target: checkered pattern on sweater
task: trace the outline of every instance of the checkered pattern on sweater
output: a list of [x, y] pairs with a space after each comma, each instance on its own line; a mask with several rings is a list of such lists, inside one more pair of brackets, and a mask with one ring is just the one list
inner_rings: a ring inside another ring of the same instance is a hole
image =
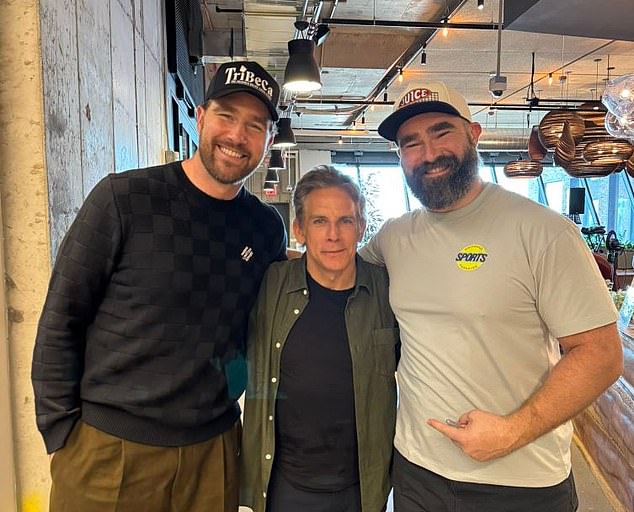
[[237, 417], [235, 401], [245, 386], [243, 358], [247, 317], [255, 299], [263, 273], [271, 261], [285, 259], [286, 235], [278, 213], [243, 189], [235, 199], [228, 201], [212, 199], [190, 183], [179, 162], [163, 166], [108, 175], [90, 194], [60, 247], [38, 331], [33, 363], [33, 376], [38, 424], [50, 452], [62, 446], [75, 420], [80, 416], [99, 429], [129, 440], [167, 446], [187, 444], [204, 440], [221, 431]]

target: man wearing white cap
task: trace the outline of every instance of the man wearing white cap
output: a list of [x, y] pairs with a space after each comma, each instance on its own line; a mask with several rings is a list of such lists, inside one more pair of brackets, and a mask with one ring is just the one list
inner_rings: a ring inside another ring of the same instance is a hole
[[573, 223], [549, 209], [479, 178], [476, 145], [481, 132], [462, 96], [442, 83], [419, 85], [404, 93], [378, 130], [383, 137], [397, 143], [402, 166], [409, 187], [424, 207], [389, 221], [360, 253], [366, 260], [386, 265], [390, 278], [390, 302], [400, 325], [402, 353], [398, 369], [399, 396], [393, 472], [395, 512], [466, 512], [529, 511], [570, 512], [578, 508], [570, 460], [571, 418], [594, 400], [622, 372], [622, 349], [616, 326], [616, 310], [591, 255]]

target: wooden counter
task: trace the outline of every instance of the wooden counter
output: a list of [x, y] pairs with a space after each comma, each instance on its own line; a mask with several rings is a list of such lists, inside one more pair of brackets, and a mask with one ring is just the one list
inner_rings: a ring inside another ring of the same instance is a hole
[[630, 512], [634, 510], [634, 330], [630, 327], [620, 334], [623, 341], [625, 367], [623, 375], [589, 407], [575, 418], [573, 422], [576, 435], [591, 463], [599, 472], [622, 507], [621, 510]]

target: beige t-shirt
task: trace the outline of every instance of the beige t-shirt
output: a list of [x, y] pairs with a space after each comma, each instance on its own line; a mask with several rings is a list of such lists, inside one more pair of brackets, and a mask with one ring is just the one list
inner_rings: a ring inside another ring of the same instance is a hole
[[[513, 486], [540, 487], [555, 485], [567, 477], [570, 470], [570, 443], [572, 431], [570, 421], [530, 444], [502, 458], [482, 463], [469, 458], [452, 442], [426, 424], [427, 418], [454, 419], [474, 408], [505, 415], [519, 408], [543, 383], [560, 357], [557, 338], [582, 332], [614, 322], [618, 317], [605, 283], [575, 224], [555, 212], [493, 184], [487, 184], [476, 200], [463, 209], [447, 213], [435, 213], [421, 209], [387, 222], [360, 254], [367, 260], [386, 265], [390, 278], [390, 302], [401, 327], [402, 351], [398, 372], [399, 400], [395, 446], [408, 460], [452, 480]], [[569, 382], [571, 395], [579, 383]]]

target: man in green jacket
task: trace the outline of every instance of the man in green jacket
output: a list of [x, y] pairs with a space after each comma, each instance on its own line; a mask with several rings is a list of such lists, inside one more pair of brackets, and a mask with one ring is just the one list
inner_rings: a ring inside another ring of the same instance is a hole
[[365, 201], [356, 184], [346, 176], [329, 166], [318, 166], [307, 173], [297, 184], [293, 199], [297, 216], [293, 226], [296, 239], [307, 248], [303, 258], [271, 265], [264, 278], [249, 324], [248, 350], [249, 378], [246, 394], [241, 462], [241, 503], [259, 512], [378, 512], [385, 506], [390, 489], [389, 473], [395, 422], [396, 396], [395, 373], [399, 340], [395, 319], [389, 305], [387, 275], [383, 269], [357, 258], [356, 250], [365, 228]]

